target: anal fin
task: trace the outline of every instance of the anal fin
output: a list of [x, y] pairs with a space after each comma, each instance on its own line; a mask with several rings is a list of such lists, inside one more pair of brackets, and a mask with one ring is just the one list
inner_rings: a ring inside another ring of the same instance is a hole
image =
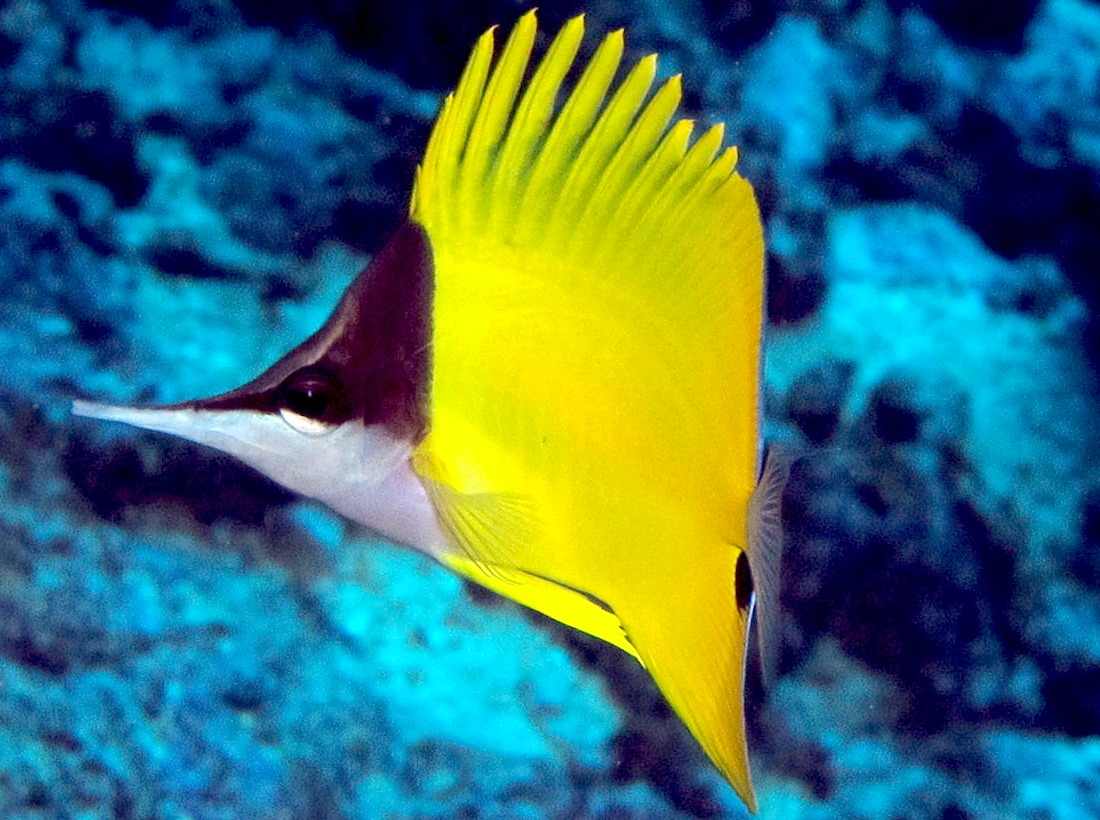
[[612, 610], [589, 595], [549, 579], [514, 568], [501, 569], [490, 567], [461, 555], [446, 555], [440, 560], [461, 575], [499, 594], [568, 626], [589, 634], [623, 650], [641, 662], [638, 652], [628, 639], [619, 618]]

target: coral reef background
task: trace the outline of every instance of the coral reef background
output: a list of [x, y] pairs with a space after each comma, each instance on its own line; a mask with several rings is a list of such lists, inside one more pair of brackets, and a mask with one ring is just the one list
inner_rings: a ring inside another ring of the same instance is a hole
[[[403, 216], [411, 177], [436, 109], [478, 33], [495, 22], [508, 27], [526, 8], [511, 1], [8, 0], [0, 10], [0, 816], [16, 818], [645, 818], [743, 816], [744, 810], [630, 658], [482, 592], [201, 448], [69, 417], [72, 397], [170, 402], [227, 389], [250, 377], [319, 325], [345, 285]], [[725, 120], [764, 210], [770, 247], [764, 432], [804, 449], [785, 498], [788, 534], [780, 679], [765, 692], [750, 668], [749, 721], [762, 816], [788, 818], [1100, 818], [1100, 269], [1100, 4], [1094, 0], [738, 0], [598, 0], [586, 8], [590, 33], [626, 25], [629, 57], [659, 50], [663, 74], [685, 73], [686, 109], [702, 123]], [[582, 8], [545, 2], [539, 14], [546, 32]]]

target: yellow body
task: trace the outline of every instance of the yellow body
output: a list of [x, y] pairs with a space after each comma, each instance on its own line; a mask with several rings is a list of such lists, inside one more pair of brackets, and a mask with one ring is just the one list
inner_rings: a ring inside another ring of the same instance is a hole
[[758, 386], [763, 270], [762, 228], [750, 185], [734, 172], [736, 149], [723, 149], [721, 125], [692, 142], [690, 121], [670, 123], [680, 100], [680, 77], [671, 78], [650, 96], [657, 58], [644, 58], [615, 86], [623, 45], [621, 31], [605, 38], [566, 100], [559, 89], [581, 46], [583, 20], [566, 23], [537, 68], [528, 66], [537, 28], [533, 12], [520, 19], [496, 62], [492, 29], [479, 39], [456, 91], [444, 103], [419, 172], [410, 214], [428, 233], [435, 265], [429, 431], [413, 458], [456, 549], [445, 561], [464, 575], [634, 654], [741, 797], [755, 810], [744, 732], [743, 675], [748, 614], [735, 604], [735, 566], [747, 543], [749, 500], [757, 482]]

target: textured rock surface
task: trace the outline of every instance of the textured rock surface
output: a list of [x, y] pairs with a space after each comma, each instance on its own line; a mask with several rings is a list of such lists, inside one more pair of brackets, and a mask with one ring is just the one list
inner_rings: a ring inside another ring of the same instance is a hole
[[[509, 3], [11, 1], [0, 6], [0, 786], [0, 815], [14, 817], [600, 817], [744, 816], [739, 804], [630, 658], [462, 584], [426, 561], [377, 541], [222, 458], [182, 444], [69, 418], [73, 396], [164, 402], [222, 390], [247, 379], [320, 324], [346, 284], [404, 212], [408, 187], [434, 112], [478, 32], [521, 13]], [[662, 72], [684, 72], [687, 110], [702, 122], [726, 120], [767, 219], [771, 274], [765, 401], [768, 434], [805, 449], [788, 489], [781, 679], [766, 693], [749, 673], [754, 764], [764, 817], [1082, 817], [1100, 814], [1100, 556], [1097, 260], [1100, 250], [1100, 7], [1088, 0], [969, 4], [892, 0], [680, 4], [619, 0], [590, 7], [590, 30], [627, 25], [629, 53], [662, 52]], [[574, 10], [545, 3], [540, 15], [550, 29]]]

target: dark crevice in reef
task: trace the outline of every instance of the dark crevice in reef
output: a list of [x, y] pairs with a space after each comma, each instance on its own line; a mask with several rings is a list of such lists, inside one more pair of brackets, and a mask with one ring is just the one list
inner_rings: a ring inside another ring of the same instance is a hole
[[66, 475], [99, 516], [117, 522], [126, 507], [170, 504], [184, 507], [200, 524], [209, 525], [219, 520], [229, 520], [251, 525], [262, 524], [270, 509], [287, 505], [295, 496], [231, 458], [189, 444], [172, 440], [156, 440], [138, 433], [134, 439], [118, 439], [110, 445], [94, 444], [79, 436], [73, 437], [62, 458]]
[[[942, 208], [972, 228], [991, 250], [1011, 260], [1031, 253], [1053, 257], [1091, 309], [1083, 347], [1100, 367], [1100, 322], [1100, 277], [1095, 276], [1095, 261], [1100, 255], [1100, 171], [1071, 161], [1052, 167], [1039, 167], [1023, 157], [1019, 139], [999, 117], [975, 104], [967, 103], [957, 121], [939, 129], [933, 139], [905, 151], [894, 158], [864, 162], [843, 151], [833, 157], [822, 174], [834, 201], [842, 204], [919, 200]], [[942, 174], [945, 166], [955, 169], [950, 178]], [[1068, 156], [1068, 148], [1062, 145], [1061, 154]]]

